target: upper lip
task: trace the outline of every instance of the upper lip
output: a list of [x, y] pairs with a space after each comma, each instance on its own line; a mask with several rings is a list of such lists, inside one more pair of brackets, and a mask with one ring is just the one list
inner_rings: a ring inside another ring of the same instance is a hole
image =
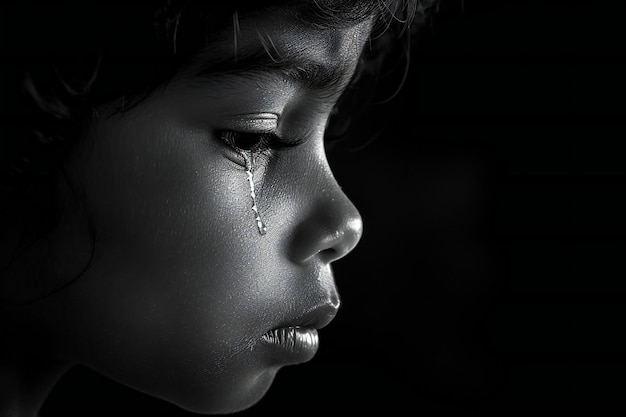
[[291, 320], [278, 328], [285, 327], [298, 327], [320, 329], [328, 325], [333, 320], [337, 313], [339, 308], [339, 303], [327, 302], [329, 303], [322, 304], [309, 309], [305, 312], [296, 318]]

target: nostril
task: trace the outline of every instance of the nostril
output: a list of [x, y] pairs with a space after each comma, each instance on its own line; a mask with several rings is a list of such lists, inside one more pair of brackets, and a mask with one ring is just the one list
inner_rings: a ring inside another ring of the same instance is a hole
[[341, 258], [342, 256], [338, 250], [334, 248], [328, 248], [321, 251], [320, 251], [318, 255], [324, 263], [329, 263]]
[[346, 222], [345, 225], [333, 234], [332, 238], [327, 241], [325, 246], [319, 251], [319, 255], [326, 264], [337, 260], [345, 256], [355, 248], [359, 241], [362, 235], [362, 221], [359, 215]]

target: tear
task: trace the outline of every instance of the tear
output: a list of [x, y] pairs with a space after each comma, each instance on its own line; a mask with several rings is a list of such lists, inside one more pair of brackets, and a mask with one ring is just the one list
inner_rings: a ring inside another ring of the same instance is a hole
[[253, 172], [254, 171], [253, 166], [254, 162], [252, 152], [249, 156], [244, 152], [242, 150], [241, 154], [245, 161], [247, 178], [250, 190], [250, 194], [252, 201], [252, 208], [257, 226], [258, 231], [260, 235], [265, 235], [267, 231], [267, 228], [260, 216], [258, 209], [255, 191], [254, 179]]

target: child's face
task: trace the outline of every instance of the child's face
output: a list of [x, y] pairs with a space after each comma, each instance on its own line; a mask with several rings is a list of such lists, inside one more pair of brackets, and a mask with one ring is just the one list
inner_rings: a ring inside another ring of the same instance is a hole
[[[361, 216], [335, 181], [325, 157], [323, 134], [333, 105], [352, 74], [372, 25], [369, 21], [344, 29], [314, 29], [294, 20], [286, 22], [271, 18], [253, 23], [242, 21], [237, 41], [238, 59], [263, 48], [258, 32], [276, 57], [298, 52], [298, 59], [339, 70], [339, 89], [313, 71], [311, 80], [298, 80], [281, 70], [215, 76], [210, 80], [199, 81], [185, 74], [126, 114], [107, 117], [105, 108], [90, 130], [71, 173], [85, 196], [87, 210], [94, 225], [96, 242], [93, 261], [86, 273], [64, 290], [42, 301], [42, 321], [58, 338], [51, 343], [57, 355], [84, 364], [124, 384], [198, 412], [224, 412], [248, 407], [263, 396], [280, 367], [310, 360], [318, 347], [315, 329], [325, 325], [336, 314], [340, 301], [329, 264], [352, 250], [362, 234]], [[246, 140], [257, 138], [249, 134], [273, 132], [285, 140], [300, 144], [256, 155], [253, 168], [259, 214], [268, 231], [261, 236], [255, 220], [244, 158], [226, 142], [234, 137], [225, 131], [244, 132]], [[300, 326], [299, 330], [285, 329], [281, 335], [294, 336], [296, 347], [269, 341], [263, 335], [272, 330]], [[222, 49], [235, 51], [233, 39], [228, 39]]]

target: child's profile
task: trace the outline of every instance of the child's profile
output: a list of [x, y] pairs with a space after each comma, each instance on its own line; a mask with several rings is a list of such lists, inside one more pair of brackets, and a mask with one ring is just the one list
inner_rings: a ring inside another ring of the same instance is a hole
[[[311, 360], [319, 347], [319, 331], [335, 317], [341, 304], [330, 265], [348, 254], [358, 243], [363, 231], [361, 215], [334, 178], [326, 158], [325, 139], [333, 124], [351, 111], [350, 94], [356, 94], [362, 78], [376, 76], [375, 68], [388, 43], [410, 35], [409, 24], [433, 1], [403, 0], [220, 1], [170, 1], [148, 3], [19, 3], [2, 6], [3, 35], [14, 29], [15, 42], [2, 38], [2, 179], [0, 322], [3, 334], [0, 344], [0, 415], [35, 416], [58, 379], [73, 365], [83, 365], [119, 383], [200, 414], [229, 413], [251, 407], [263, 397], [281, 367]], [[26, 20], [45, 26], [33, 34], [15, 29]]]

